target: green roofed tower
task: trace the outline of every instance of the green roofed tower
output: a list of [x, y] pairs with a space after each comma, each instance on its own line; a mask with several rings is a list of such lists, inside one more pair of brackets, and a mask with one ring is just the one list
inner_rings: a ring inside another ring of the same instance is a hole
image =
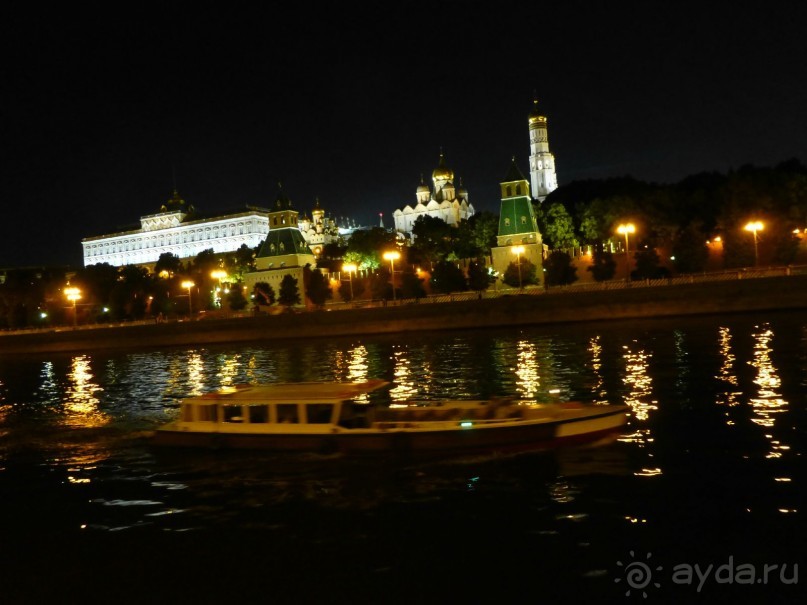
[[262, 269], [283, 266], [303, 266], [307, 263], [314, 264], [314, 255], [305, 240], [299, 228], [298, 212], [293, 209], [291, 202], [279, 184], [278, 196], [268, 215], [269, 231], [256, 257], [256, 265], [258, 269]]
[[250, 293], [257, 283], [266, 283], [278, 294], [284, 277], [288, 275], [296, 279], [302, 303], [307, 304], [305, 281], [306, 270], [316, 270], [316, 258], [306, 241], [299, 227], [297, 211], [293, 209], [291, 201], [279, 185], [277, 198], [270, 208], [268, 214], [269, 231], [255, 258], [255, 271], [244, 274], [244, 284]]
[[[543, 249], [542, 238], [537, 226], [529, 182], [519, 169], [513, 157], [504, 180], [500, 183], [501, 197], [499, 224], [497, 239], [497, 247], [492, 249], [493, 268], [500, 274], [504, 274], [510, 263], [528, 260], [536, 266], [539, 278], [542, 279]], [[521, 247], [517, 253], [516, 247]]]

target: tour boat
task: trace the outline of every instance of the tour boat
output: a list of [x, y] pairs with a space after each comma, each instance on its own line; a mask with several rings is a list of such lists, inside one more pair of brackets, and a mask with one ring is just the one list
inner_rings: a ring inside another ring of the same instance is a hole
[[158, 428], [154, 434], [154, 442], [159, 445], [259, 449], [287, 452], [338, 453], [350, 455], [383, 453], [437, 455], [530, 451], [597, 442], [618, 436], [626, 422], [628, 406], [586, 404], [574, 402], [542, 404], [512, 399], [492, 399], [484, 401], [455, 400], [426, 404], [380, 406], [369, 402], [369, 393], [390, 386], [389, 382], [374, 379], [363, 382], [307, 382], [270, 385], [240, 385], [181, 400], [178, 418]]

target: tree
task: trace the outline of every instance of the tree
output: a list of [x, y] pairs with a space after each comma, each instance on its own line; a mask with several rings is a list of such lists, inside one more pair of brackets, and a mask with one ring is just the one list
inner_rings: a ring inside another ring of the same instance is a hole
[[685, 273], [699, 272], [703, 271], [707, 261], [709, 252], [706, 243], [707, 235], [694, 222], [679, 230], [673, 244], [672, 253], [676, 269], [680, 272]]
[[297, 305], [301, 302], [297, 279], [288, 274], [283, 277], [281, 282], [278, 299], [278, 303], [290, 310], [292, 306]]
[[248, 302], [243, 293], [243, 284], [239, 281], [230, 286], [229, 292], [227, 295], [227, 300], [229, 308], [234, 311], [238, 311], [243, 309], [247, 306]]
[[492, 277], [487, 268], [482, 262], [470, 262], [468, 269], [468, 285], [471, 290], [481, 292], [488, 289], [492, 282]]
[[257, 282], [253, 288], [252, 294], [256, 304], [270, 306], [274, 304], [276, 299], [275, 291], [270, 285], [265, 282]]
[[255, 263], [255, 258], [257, 254], [257, 249], [250, 248], [247, 244], [242, 244], [238, 249], [226, 255], [225, 264], [228, 274], [233, 275], [238, 281], [242, 278], [244, 273], [254, 269]]
[[539, 221], [541, 225], [541, 232], [545, 242], [550, 248], [559, 249], [579, 247], [579, 243], [575, 235], [574, 224], [571, 216], [567, 211], [564, 205], [560, 203], [552, 203], [545, 210], [541, 209], [538, 213]]
[[154, 273], [158, 275], [162, 274], [164, 272], [169, 277], [182, 271], [182, 263], [179, 257], [166, 251], [165, 253], [161, 253], [154, 267]]
[[509, 264], [502, 277], [502, 281], [509, 286], [518, 288], [519, 286], [536, 285], [540, 283], [537, 273], [537, 269], [536, 265], [527, 259], [520, 259], [520, 267], [515, 261]]
[[413, 298], [418, 299], [425, 296], [426, 292], [423, 284], [424, 280], [418, 276], [415, 272], [408, 268], [401, 273], [401, 282], [400, 289], [402, 298]]
[[354, 263], [362, 270], [374, 271], [382, 265], [382, 251], [395, 249], [397, 240], [396, 235], [380, 227], [354, 231], [348, 241], [347, 250], [344, 257], [344, 261]]
[[412, 225], [412, 233], [414, 237], [412, 248], [422, 260], [432, 268], [439, 262], [445, 260], [453, 250], [456, 230], [440, 218], [427, 215], [422, 215]]
[[560, 250], [555, 250], [548, 255], [544, 262], [545, 276], [545, 282], [547, 286], [562, 285], [568, 285], [574, 283], [578, 278], [576, 273], [577, 269], [573, 264], [571, 255], [564, 251]]
[[592, 264], [586, 269], [591, 272], [595, 281], [600, 282], [612, 279], [616, 271], [616, 262], [613, 256], [613, 252], [603, 249], [602, 245], [597, 245], [594, 250], [592, 257]]
[[665, 270], [660, 267], [660, 258], [655, 248], [646, 245], [637, 251], [634, 255], [636, 263], [636, 268], [631, 273], [631, 278], [636, 280], [647, 279], [657, 279], [664, 275]]
[[309, 270], [309, 277], [306, 291], [306, 295], [317, 308], [322, 308], [327, 300], [332, 299], [332, 293], [329, 282], [328, 277], [319, 270]]
[[433, 292], [442, 293], [447, 293], [463, 291], [467, 290], [467, 282], [465, 276], [462, 271], [454, 262], [446, 261], [441, 261], [436, 263], [432, 272], [431, 281], [431, 285]]
[[386, 300], [392, 298], [392, 288], [390, 280], [390, 270], [382, 266], [375, 272], [370, 275], [369, 282], [369, 288], [373, 300], [380, 299]]

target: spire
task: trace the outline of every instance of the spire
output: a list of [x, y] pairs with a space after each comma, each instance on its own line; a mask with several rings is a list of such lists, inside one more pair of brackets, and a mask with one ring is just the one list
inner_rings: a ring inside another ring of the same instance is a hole
[[515, 160], [515, 156], [513, 156], [507, 174], [502, 182], [508, 182], [525, 181], [527, 180], [521, 172], [518, 167]]
[[277, 197], [275, 203], [275, 210], [287, 210], [292, 208], [292, 203], [283, 190], [281, 182], [278, 182], [278, 192]]
[[383, 214], [381, 211], [379, 214], [380, 220], [380, 224], [378, 225], [382, 228], [384, 228], [383, 219]]

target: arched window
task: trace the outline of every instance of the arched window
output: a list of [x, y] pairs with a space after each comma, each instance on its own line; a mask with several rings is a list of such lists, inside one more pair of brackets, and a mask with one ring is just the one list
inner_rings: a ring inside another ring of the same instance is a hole
[[512, 195], [512, 189], [510, 185], [506, 186], [506, 195], [507, 197], [511, 197]]

